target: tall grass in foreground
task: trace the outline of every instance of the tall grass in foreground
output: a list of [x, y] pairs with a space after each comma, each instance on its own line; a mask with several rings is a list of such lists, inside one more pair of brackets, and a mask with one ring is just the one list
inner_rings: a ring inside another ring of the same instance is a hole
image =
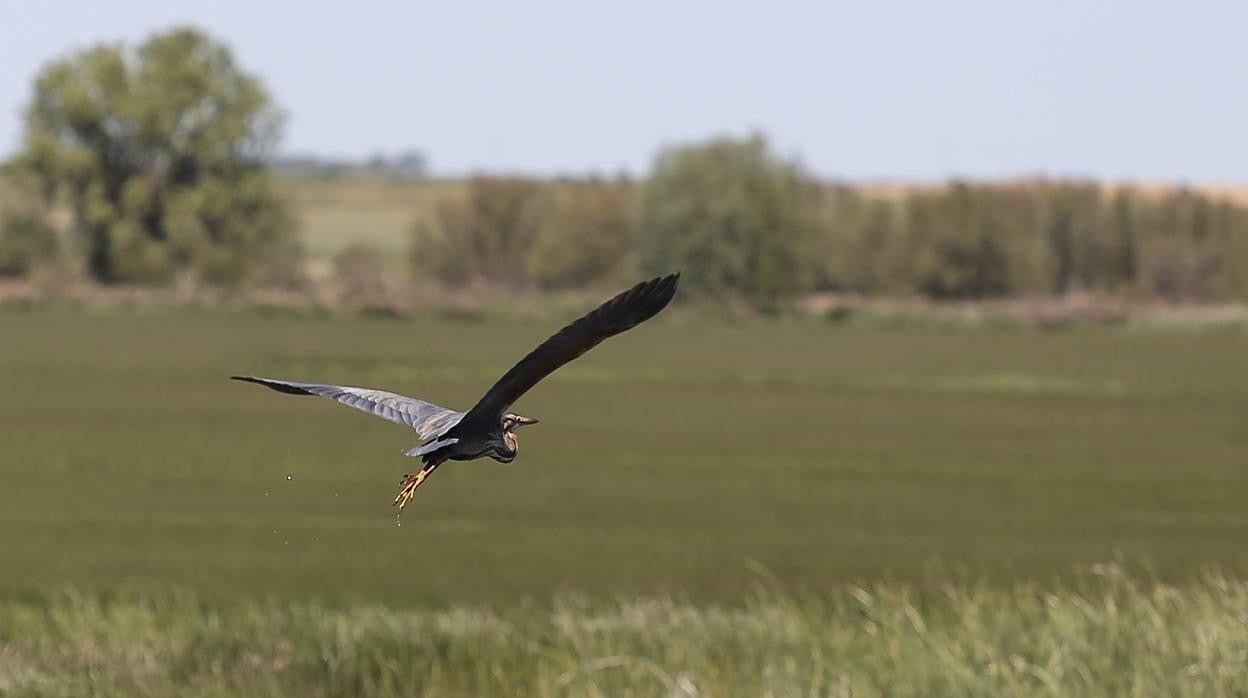
[[156, 599], [115, 599], [66, 593], [0, 600], [0, 693], [52, 695], [108, 694], [291, 695], [748, 695], [752, 696], [1115, 695], [1243, 695], [1248, 693], [1248, 582], [1212, 575], [1182, 586], [1141, 583], [1108, 564], [1075, 584], [1052, 588], [1027, 584], [1004, 590], [977, 584], [936, 583], [923, 589], [885, 583], [796, 599], [764, 590], [740, 606], [694, 606], [667, 599], [610, 602], [573, 600], [501, 610], [478, 608], [420, 611], [367, 607], [342, 608], [273, 601], [214, 607], [185, 594]]

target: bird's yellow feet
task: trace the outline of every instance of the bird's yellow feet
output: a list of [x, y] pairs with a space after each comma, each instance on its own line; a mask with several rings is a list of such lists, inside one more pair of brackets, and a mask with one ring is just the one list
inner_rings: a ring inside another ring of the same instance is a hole
[[396, 514], [396, 520], [400, 516], [403, 509], [414, 496], [416, 491], [427, 478], [438, 466], [430, 464], [424, 467], [418, 473], [405, 475], [402, 481], [402, 487], [399, 493], [394, 500], [392, 506], [398, 506], [398, 511]]

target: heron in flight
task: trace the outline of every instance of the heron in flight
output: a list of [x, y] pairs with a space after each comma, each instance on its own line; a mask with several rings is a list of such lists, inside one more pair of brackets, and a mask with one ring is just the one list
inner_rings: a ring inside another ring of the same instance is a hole
[[422, 458], [423, 466], [417, 473], [404, 476], [401, 489], [394, 502], [400, 514], [422, 483], [443, 463], [449, 460], [464, 461], [487, 457], [507, 464], [516, 458], [518, 446], [516, 432], [523, 426], [534, 424], [540, 420], [509, 411], [512, 404], [544, 378], [606, 339], [623, 332], [654, 316], [672, 301], [680, 278], [678, 273], [643, 282], [617, 295], [553, 335], [517, 363], [497, 381], [470, 410], [459, 412], [417, 399], [375, 389], [289, 381], [251, 376], [231, 376], [235, 380], [257, 383], [286, 394], [320, 396], [414, 429], [423, 443], [404, 452], [406, 456]]

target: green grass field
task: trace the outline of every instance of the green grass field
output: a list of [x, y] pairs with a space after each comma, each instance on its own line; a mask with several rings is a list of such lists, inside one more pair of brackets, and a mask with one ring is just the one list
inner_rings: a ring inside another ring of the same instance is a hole
[[0, 491], [0, 589], [19, 592], [63, 583], [87, 590], [189, 588], [213, 598], [270, 593], [419, 605], [506, 600], [571, 591], [600, 595], [677, 593], [695, 599], [731, 599], [753, 583], [749, 562], [759, 562], [793, 592], [882, 575], [912, 579], [933, 562], [998, 579], [1051, 578], [1114, 556], [1152, 565], [1164, 580], [1186, 577], [1209, 565], [1240, 572], [1248, 561], [1248, 428], [1248, 341], [1230, 335], [879, 331], [800, 324], [702, 325], [677, 312], [604, 345], [543, 383], [516, 406], [544, 422], [521, 433], [521, 457], [507, 467], [490, 461], [452, 464], [436, 473], [397, 526], [389, 504], [401, 475], [416, 464], [398, 451], [417, 442], [404, 429], [324, 400], [291, 397], [225, 379], [237, 372], [388, 388], [464, 408], [516, 359], [548, 334], [562, 319], [493, 321], [326, 319], [156, 311], [102, 313], [55, 309], [0, 314], [0, 427], [5, 485]]
[[[388, 683], [425, 671], [425, 685], [472, 693], [483, 685], [489, 692], [594, 694], [583, 675], [558, 683], [607, 656], [641, 657], [676, 678], [685, 663], [702, 684], [836, 689], [846, 669], [920, 651], [929, 640], [893, 651], [860, 635], [840, 636], [851, 608], [805, 613], [845, 594], [848, 583], [938, 597], [945, 582], [967, 585], [997, 599], [1000, 624], [1012, 623], [1024, 666], [1046, 659], [1024, 652], [1032, 637], [1078, 637], [1079, 627], [1023, 607], [1069, 589], [1078, 568], [1115, 559], [1175, 586], [1177, 597], [1232, 625], [1229, 634], [1206, 636], [1165, 601], [1141, 590], [1140, 610], [1160, 603], [1155, 626], [1173, 644], [1156, 648], [1159, 672], [1195, 664], [1192, 686], [1244, 691], [1244, 673], [1207, 676], [1195, 656], [1246, 651], [1243, 588], [1233, 583], [1222, 600], [1203, 574], [1212, 568], [1234, 579], [1248, 572], [1248, 338], [1220, 333], [1032, 332], [871, 329], [786, 321], [733, 325], [698, 320], [682, 307], [602, 346], [544, 382], [516, 406], [543, 423], [521, 432], [520, 457], [512, 464], [452, 463], [437, 472], [396, 525], [390, 503], [401, 475], [415, 466], [399, 451], [416, 443], [405, 429], [314, 397], [296, 398], [225, 380], [233, 372], [390, 388], [462, 409], [564, 318], [493, 317], [482, 323], [432, 317], [404, 320], [60, 307], [0, 310], [0, 600], [48, 636], [0, 636], [0, 689], [159, 693], [176, 681], [197, 681], [205, 693], [298, 690], [293, 674], [272, 684], [229, 684], [231, 673], [272, 627], [271, 639], [302, 633], [293, 662], [337, 661], [317, 650], [358, 632], [395, 635], [409, 622], [442, 629], [407, 643], [382, 639], [330, 693], [407, 685]], [[559, 599], [584, 598], [583, 616], [636, 619], [630, 606], [651, 598], [717, 617], [715, 609], [746, 609], [720, 630], [751, 667], [778, 667], [734, 685], [733, 670], [705, 659], [708, 639], [596, 636], [578, 646], [551, 614]], [[82, 677], [83, 647], [98, 646], [105, 667], [108, 652], [129, 652], [90, 626], [94, 605], [116, 604], [139, 645], [126, 657], [140, 667], [149, 650], [160, 670], [148, 684]], [[954, 638], [971, 607], [935, 604], [924, 621], [966, 660], [939, 660], [921, 671], [948, 670], [938, 681], [958, 681], [959, 666], [983, 668], [995, 636]], [[514, 613], [518, 635], [460, 645], [437, 639], [455, 614]], [[813, 645], [749, 648], [751, 632], [783, 612], [816, 625]], [[1086, 691], [1111, 684], [1069, 683], [1100, 669], [1079, 651], [1122, 653], [1124, 645], [1070, 649], [1060, 686]], [[911, 694], [991, 692], [1007, 684], [934, 683], [915, 677]], [[605, 672], [617, 677], [651, 676], [639, 696], [667, 691], [643, 660]], [[904, 686], [853, 673], [854, 694], [905, 693]], [[161, 604], [227, 610], [191, 613], [180, 621]], [[418, 666], [395, 674], [388, 647]], [[489, 642], [512, 642], [492, 669]], [[758, 600], [760, 583], [779, 595]]]

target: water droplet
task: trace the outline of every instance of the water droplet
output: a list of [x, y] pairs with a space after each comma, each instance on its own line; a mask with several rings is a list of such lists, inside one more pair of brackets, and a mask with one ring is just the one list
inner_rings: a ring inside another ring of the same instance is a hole
[[289, 481], [293, 480], [293, 476], [289, 474], [285, 478]]

